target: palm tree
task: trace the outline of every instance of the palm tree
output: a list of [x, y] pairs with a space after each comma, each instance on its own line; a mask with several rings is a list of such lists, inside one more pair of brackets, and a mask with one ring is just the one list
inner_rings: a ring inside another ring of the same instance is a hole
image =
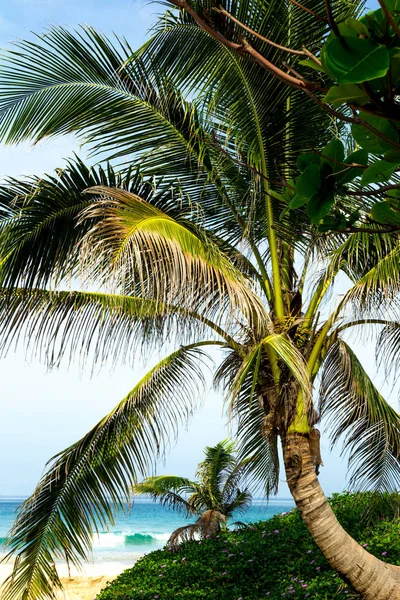
[[[253, 475], [263, 482], [267, 494], [277, 491], [279, 468], [278, 441], [282, 446], [288, 484], [305, 523], [331, 565], [368, 600], [394, 599], [400, 584], [400, 569], [374, 558], [343, 531], [326, 501], [315, 471], [319, 466], [317, 421], [325, 416], [333, 443], [341, 439], [348, 453], [353, 486], [395, 490], [399, 485], [399, 415], [380, 394], [348, 343], [346, 335], [353, 331], [379, 329], [378, 352], [388, 372], [398, 375], [400, 328], [398, 308], [400, 249], [397, 236], [361, 232], [324, 237], [308, 226], [303, 211], [287, 211], [297, 156], [317, 144], [321, 150], [331, 137], [326, 117], [298, 91], [281, 87], [259, 65], [235, 54], [198, 26], [192, 15], [166, 13], [146, 45], [134, 53], [125, 41], [112, 42], [88, 27], [75, 33], [57, 27], [34, 42], [19, 42], [1, 69], [0, 135], [11, 143], [74, 131], [115, 166], [88, 168], [77, 159], [53, 176], [8, 182], [1, 187], [0, 206], [1, 349], [5, 351], [21, 338], [51, 366], [66, 356], [95, 364], [123, 360], [131, 364], [137, 350], [169, 349], [169, 353], [143, 377], [117, 406], [76, 443], [53, 458], [32, 496], [22, 505], [9, 538], [9, 556], [17, 557], [13, 574], [3, 593], [4, 600], [49, 598], [60, 584], [53, 561], [61, 557], [76, 565], [89, 556], [93, 531], [114, 521], [114, 509], [123, 508], [133, 486], [148, 474], [155, 460], [197, 406], [209, 346], [222, 349], [214, 380], [225, 389], [228, 415], [237, 428], [238, 461], [250, 456]], [[278, 43], [285, 44], [287, 36], [319, 45], [326, 24], [296, 17], [289, 3], [273, 0], [253, 5], [251, 28], [263, 34], [267, 22]], [[323, 150], [323, 160], [329, 169], [336, 141]], [[336, 10], [350, 15], [349, 2], [336, 2]], [[339, 296], [334, 283], [339, 280], [348, 286]], [[248, 5], [242, 0], [234, 8], [248, 14]], [[314, 12], [324, 3], [314, 0], [308, 3]], [[265, 57], [278, 50], [266, 44]]]
[[183, 477], [167, 475], [149, 477], [134, 487], [134, 494], [148, 494], [155, 500], [159, 500], [161, 504], [184, 512], [186, 516], [195, 515], [199, 517], [195, 523], [180, 527], [174, 531], [167, 544], [173, 547], [186, 540], [193, 539], [197, 536], [204, 537], [213, 535], [217, 532], [226, 527], [227, 522], [235, 512], [245, 511], [251, 503], [251, 493], [246, 487], [243, 491], [238, 487], [248, 471], [249, 460], [245, 459], [240, 462], [236, 460], [234, 453], [234, 442], [225, 440], [212, 447], [205, 447], [205, 459], [199, 464], [196, 474], [199, 480], [193, 481]]

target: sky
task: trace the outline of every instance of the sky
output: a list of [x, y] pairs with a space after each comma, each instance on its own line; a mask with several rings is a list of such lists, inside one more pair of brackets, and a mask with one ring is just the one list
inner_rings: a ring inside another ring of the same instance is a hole
[[[0, 379], [2, 390], [0, 402], [0, 496], [25, 496], [32, 492], [49, 458], [81, 437], [121, 400], [158, 357], [154, 356], [147, 366], [139, 360], [132, 366], [119, 366], [112, 371], [106, 368], [91, 378], [89, 372], [81, 372], [78, 366], [63, 364], [60, 369], [47, 372], [45, 367], [36, 360], [26, 356], [22, 348], [18, 348], [0, 361]], [[15, 38], [32, 38], [32, 32], [40, 33], [49, 26], [60, 25], [75, 27], [79, 24], [89, 24], [108, 34], [125, 35], [133, 47], [141, 45], [159, 9], [157, 5], [128, 0], [9, 0], [0, 4], [0, 47], [7, 48]], [[210, 389], [203, 397], [203, 408], [190, 422], [187, 429], [182, 429], [177, 442], [158, 466], [157, 473], [172, 473], [192, 477], [206, 445], [213, 445], [229, 435], [223, 415], [223, 393]], [[85, 158], [85, 149], [80, 149], [72, 135], [41, 143], [32, 148], [27, 144], [11, 147], [0, 146], [0, 176], [40, 175], [64, 164], [66, 158], [74, 152]], [[325, 465], [319, 477], [322, 485], [327, 494], [345, 489], [345, 462], [339, 456], [338, 449], [331, 454], [325, 437], [322, 442], [322, 453]], [[371, 373], [375, 375], [372, 347], [358, 344], [359, 356]], [[289, 493], [282, 473], [279, 497], [287, 497]], [[370, 2], [369, 6], [375, 9], [375, 3]], [[208, 379], [211, 389], [211, 375]], [[378, 376], [377, 383], [383, 383]]]

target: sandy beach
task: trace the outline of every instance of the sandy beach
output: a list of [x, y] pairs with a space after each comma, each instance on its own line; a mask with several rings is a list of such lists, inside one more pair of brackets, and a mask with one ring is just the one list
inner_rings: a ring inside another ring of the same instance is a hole
[[[68, 576], [68, 570], [66, 564], [59, 564], [58, 569], [65, 590], [57, 595], [57, 600], [93, 600], [98, 592], [106, 586], [107, 582], [111, 581], [124, 570], [133, 565], [115, 562], [106, 562], [108, 563], [86, 564], [83, 571], [71, 570], [70, 576]], [[11, 564], [0, 564], [0, 585], [11, 572]]]

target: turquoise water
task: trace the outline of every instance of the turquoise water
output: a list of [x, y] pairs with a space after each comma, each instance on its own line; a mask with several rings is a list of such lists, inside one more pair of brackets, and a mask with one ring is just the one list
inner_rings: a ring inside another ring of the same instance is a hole
[[[182, 515], [145, 498], [139, 498], [135, 500], [134, 505], [127, 514], [122, 514], [117, 517], [115, 526], [108, 531], [100, 531], [98, 536], [94, 537], [93, 552], [93, 561], [98, 562], [116, 561], [121, 562], [129, 562], [141, 555], [163, 547], [174, 529], [184, 524], [193, 522], [193, 519], [185, 519]], [[242, 514], [237, 514], [234, 520], [241, 521], [248, 523], [268, 519], [275, 514], [289, 511], [294, 505], [292, 499], [271, 499], [267, 505], [266, 500], [255, 499], [250, 509]], [[18, 506], [22, 502], [23, 498], [0, 498], [0, 544], [6, 537], [15, 517]]]

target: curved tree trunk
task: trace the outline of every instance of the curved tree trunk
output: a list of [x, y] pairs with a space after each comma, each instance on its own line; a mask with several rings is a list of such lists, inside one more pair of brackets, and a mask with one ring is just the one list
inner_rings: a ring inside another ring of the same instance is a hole
[[400, 600], [400, 567], [388, 564], [371, 555], [364, 549], [343, 529], [329, 505], [317, 478], [311, 456], [308, 436], [294, 433], [281, 438], [288, 485], [301, 515], [308, 529], [332, 568], [351, 584], [356, 591], [360, 593], [365, 600]]

